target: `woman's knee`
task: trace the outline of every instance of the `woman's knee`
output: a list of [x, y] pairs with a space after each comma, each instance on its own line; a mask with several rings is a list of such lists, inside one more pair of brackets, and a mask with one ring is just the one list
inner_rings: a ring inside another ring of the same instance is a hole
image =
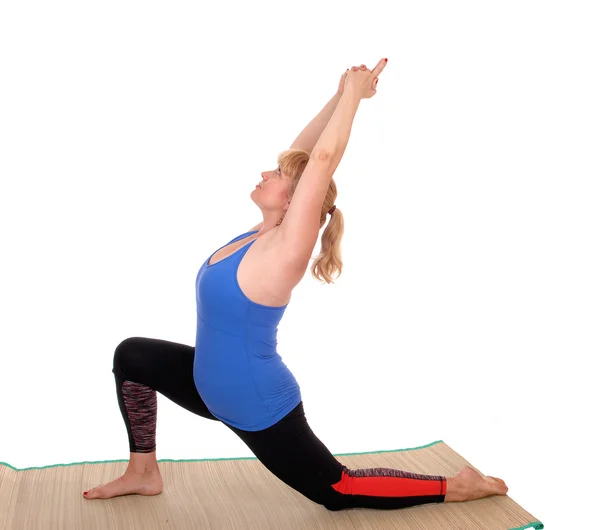
[[319, 495], [317, 502], [330, 511], [337, 511], [349, 509], [354, 507], [351, 495], [345, 495], [337, 491], [332, 487], [330, 486], [327, 491]]
[[130, 366], [133, 358], [139, 355], [139, 337], [130, 337], [122, 341], [116, 348], [113, 357], [113, 373], [118, 374], [127, 373], [127, 367]]

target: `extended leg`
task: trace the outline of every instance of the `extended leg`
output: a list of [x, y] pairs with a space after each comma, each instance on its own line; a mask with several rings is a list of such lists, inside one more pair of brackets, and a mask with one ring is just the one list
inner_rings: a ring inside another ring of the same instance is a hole
[[302, 401], [293, 411], [275, 425], [262, 431], [243, 431], [228, 425], [249, 447], [261, 462], [278, 478], [313, 501], [335, 511], [350, 508], [394, 509], [434, 502], [444, 502], [447, 483], [444, 476], [421, 475], [404, 471], [382, 468], [351, 470], [341, 464], [315, 435], [306, 422]]

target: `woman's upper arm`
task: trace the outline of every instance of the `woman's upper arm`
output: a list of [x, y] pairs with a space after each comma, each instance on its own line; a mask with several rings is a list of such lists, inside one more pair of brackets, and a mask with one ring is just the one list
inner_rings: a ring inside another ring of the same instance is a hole
[[287, 257], [305, 267], [311, 257], [320, 229], [320, 220], [323, 203], [332, 177], [337, 166], [331, 155], [323, 154], [318, 156], [311, 157], [297, 185], [289, 207], [280, 226], [281, 242]]
[[303, 145], [300, 143], [296, 141], [293, 142], [289, 149], [291, 150], [296, 149], [302, 150], [306, 152], [310, 155], [311, 154], [314, 147], [314, 146]]

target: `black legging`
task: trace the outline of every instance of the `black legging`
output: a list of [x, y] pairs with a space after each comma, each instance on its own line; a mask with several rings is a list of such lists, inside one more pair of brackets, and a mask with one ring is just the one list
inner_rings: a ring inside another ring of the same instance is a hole
[[[393, 509], [428, 503], [444, 502], [446, 490], [446, 477], [425, 475], [384, 468], [350, 470], [339, 462], [316, 436], [308, 425], [301, 401], [298, 406], [275, 425], [260, 431], [243, 431], [222, 422], [242, 439], [262, 464], [281, 480], [311, 500], [332, 511], [353, 508]], [[118, 401], [128, 431], [130, 453], [148, 453], [156, 450], [157, 391], [194, 414], [216, 421], [221, 421], [212, 415], [198, 393], [193, 377], [194, 347], [158, 339], [133, 337], [123, 341], [115, 350], [113, 371], [115, 375]]]

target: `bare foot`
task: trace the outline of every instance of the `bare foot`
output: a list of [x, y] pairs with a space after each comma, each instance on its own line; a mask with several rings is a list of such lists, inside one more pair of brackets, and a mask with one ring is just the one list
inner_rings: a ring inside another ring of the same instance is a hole
[[455, 477], [447, 479], [447, 490], [445, 502], [458, 502], [478, 499], [493, 495], [506, 495], [508, 489], [504, 481], [498, 478], [489, 476], [481, 477], [476, 470], [469, 466], [463, 466]]
[[150, 473], [142, 475], [130, 473], [125, 473], [124, 475], [109, 483], [101, 485], [91, 489], [83, 498], [92, 499], [99, 498], [106, 499], [118, 496], [132, 494], [137, 494], [150, 496], [160, 494], [163, 489], [163, 481], [159, 471], [154, 471]]

